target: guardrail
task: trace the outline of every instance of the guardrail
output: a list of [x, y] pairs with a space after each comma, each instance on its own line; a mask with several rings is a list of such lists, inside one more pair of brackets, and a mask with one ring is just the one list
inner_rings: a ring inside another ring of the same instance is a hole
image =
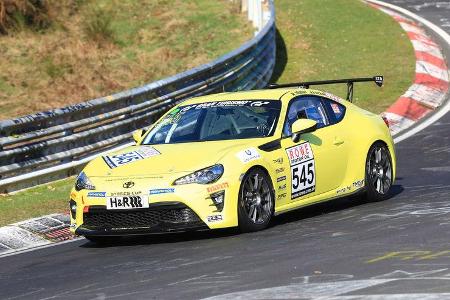
[[238, 91], [265, 87], [271, 76], [275, 61], [275, 15], [273, 0], [243, 0], [243, 9], [247, 9], [249, 18], [257, 29], [254, 37], [237, 49], [211, 62], [173, 76], [149, 84], [112, 95], [65, 107], [0, 122], [0, 193], [5, 193], [48, 182], [76, 174], [91, 159], [106, 152], [128, 146], [131, 142], [131, 135], [133, 131], [150, 125], [167, 110], [185, 99], [196, 96], [226, 91]]

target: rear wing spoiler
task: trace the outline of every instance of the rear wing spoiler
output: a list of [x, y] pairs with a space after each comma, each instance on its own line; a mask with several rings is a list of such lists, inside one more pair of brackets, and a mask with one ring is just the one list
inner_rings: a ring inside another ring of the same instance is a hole
[[384, 78], [381, 74], [376, 76], [363, 78], [340, 79], [332, 80], [317, 81], [305, 82], [292, 83], [280, 84], [270, 84], [266, 87], [269, 89], [272, 89], [290, 87], [299, 87], [308, 89], [312, 86], [315, 85], [338, 84], [347, 83], [347, 95], [346, 99], [351, 102], [353, 98], [353, 84], [356, 82], [375, 82], [376, 85], [380, 87], [383, 85]]

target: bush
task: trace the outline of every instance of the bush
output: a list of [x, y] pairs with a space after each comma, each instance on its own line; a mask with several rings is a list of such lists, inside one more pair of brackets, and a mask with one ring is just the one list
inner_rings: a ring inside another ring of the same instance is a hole
[[104, 42], [115, 42], [115, 32], [112, 27], [112, 15], [108, 12], [98, 7], [93, 7], [88, 17], [85, 21], [84, 30], [87, 36], [91, 39], [95, 41], [100, 44]]
[[41, 30], [47, 28], [51, 23], [51, 19], [49, 16], [49, 9], [48, 0], [0, 0], [0, 34], [8, 34], [12, 31], [22, 30], [28, 28], [35, 30]]

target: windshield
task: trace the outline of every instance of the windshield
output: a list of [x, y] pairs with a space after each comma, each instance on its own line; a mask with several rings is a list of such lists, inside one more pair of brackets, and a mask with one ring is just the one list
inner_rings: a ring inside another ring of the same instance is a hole
[[226, 101], [208, 102], [177, 107], [161, 119], [157, 123], [146, 136], [142, 144], [165, 144], [189, 142], [255, 138], [271, 136], [275, 129], [279, 115], [281, 105], [280, 101], [254, 100], [243, 100], [241, 101]]

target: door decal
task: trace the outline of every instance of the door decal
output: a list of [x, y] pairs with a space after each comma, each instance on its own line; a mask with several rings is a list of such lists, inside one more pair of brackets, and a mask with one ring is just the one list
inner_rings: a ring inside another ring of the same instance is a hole
[[311, 193], [315, 191], [315, 184], [316, 180], [315, 166], [314, 155], [311, 146], [309, 142], [305, 142], [303, 143], [286, 149], [287, 155], [290, 163], [291, 177], [291, 200], [305, 195]]

